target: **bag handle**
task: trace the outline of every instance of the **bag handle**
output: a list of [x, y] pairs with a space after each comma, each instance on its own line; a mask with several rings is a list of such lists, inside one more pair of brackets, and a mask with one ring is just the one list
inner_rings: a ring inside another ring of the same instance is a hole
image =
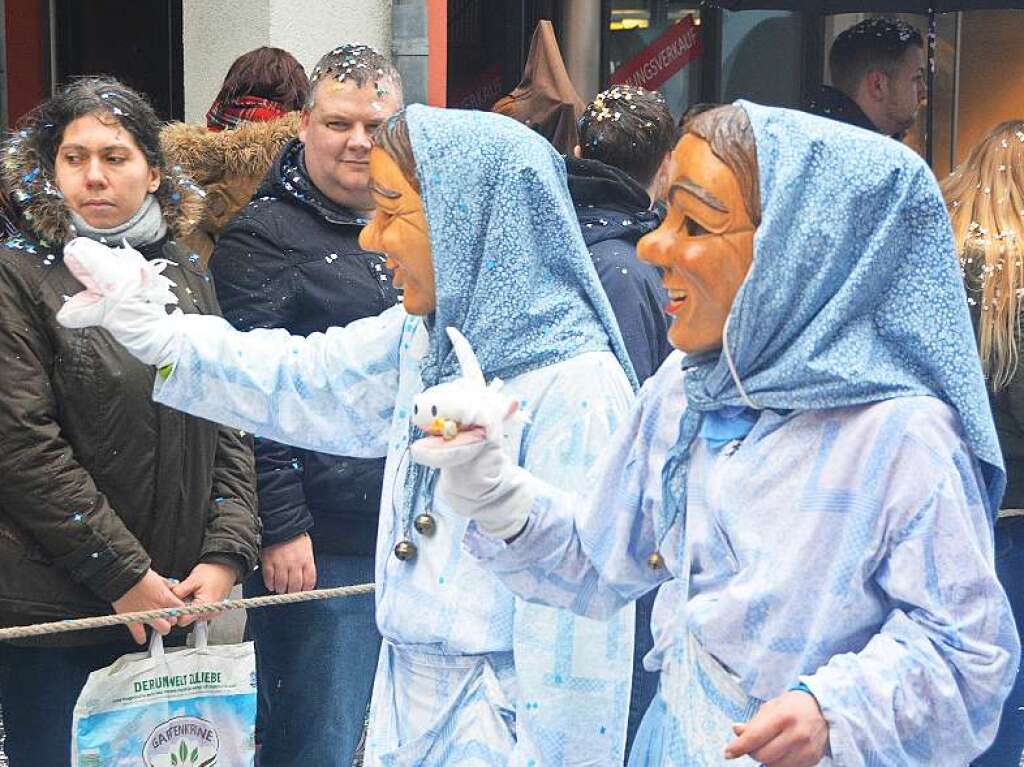
[[[194, 648], [198, 650], [206, 650], [208, 645], [208, 622], [204, 621], [199, 621], [194, 624]], [[151, 658], [159, 658], [163, 657], [165, 653], [162, 635], [150, 627], [149, 654]]]

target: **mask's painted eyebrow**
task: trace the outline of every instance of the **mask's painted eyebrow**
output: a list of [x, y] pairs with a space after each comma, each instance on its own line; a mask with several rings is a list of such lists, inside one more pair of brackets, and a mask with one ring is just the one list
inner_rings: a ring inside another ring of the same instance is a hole
[[720, 200], [708, 190], [701, 186], [686, 178], [683, 178], [674, 183], [670, 189], [669, 195], [670, 201], [675, 192], [682, 190], [688, 192], [696, 197], [702, 202], [715, 211], [723, 213], [729, 213], [730, 211], [726, 204]]
[[402, 196], [400, 192], [383, 188], [371, 181], [368, 186], [369, 191], [387, 199], [397, 199]]

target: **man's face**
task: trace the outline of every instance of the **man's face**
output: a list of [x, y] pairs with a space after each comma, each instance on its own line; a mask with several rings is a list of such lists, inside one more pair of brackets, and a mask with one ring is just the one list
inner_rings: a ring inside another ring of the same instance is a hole
[[666, 312], [674, 318], [668, 334], [673, 346], [689, 354], [721, 348], [723, 329], [734, 299], [752, 264], [754, 227], [744, 204], [739, 183], [730, 169], [713, 154], [707, 142], [693, 134], [685, 134], [673, 152], [668, 195], [668, 214], [659, 227], [638, 242], [637, 253], [641, 259], [660, 268], [669, 299]]
[[920, 47], [912, 45], [904, 54], [890, 73], [884, 76], [884, 84], [881, 91], [881, 110], [887, 124], [878, 126], [888, 135], [902, 134], [913, 126], [921, 106], [927, 95], [924, 50]]
[[403, 303], [408, 313], [421, 316], [431, 314], [436, 309], [436, 289], [428, 227], [422, 200], [392, 158], [380, 148], [374, 148], [370, 154], [370, 189], [376, 209], [372, 221], [360, 232], [359, 243], [364, 250], [381, 252], [387, 257], [386, 265], [393, 270], [393, 285], [403, 291]]
[[306, 168], [313, 183], [327, 198], [340, 205], [362, 212], [374, 207], [367, 188], [369, 177], [369, 155], [375, 130], [400, 108], [400, 96], [391, 81], [381, 80], [379, 88], [371, 82], [360, 88], [351, 80], [339, 82], [328, 78], [317, 84], [313, 108], [302, 113], [299, 136], [305, 147]]

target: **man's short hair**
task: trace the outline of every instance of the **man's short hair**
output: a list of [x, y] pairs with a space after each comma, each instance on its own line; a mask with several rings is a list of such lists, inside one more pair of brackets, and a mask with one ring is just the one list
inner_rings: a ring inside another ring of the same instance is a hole
[[400, 73], [384, 56], [369, 46], [361, 44], [344, 44], [335, 48], [320, 58], [310, 75], [310, 86], [304, 109], [309, 110], [314, 107], [318, 85], [327, 80], [334, 80], [340, 82], [352, 81], [359, 89], [371, 84], [382, 98], [393, 91], [401, 104], [402, 100], [402, 85]]
[[619, 85], [600, 93], [585, 109], [578, 123], [581, 158], [595, 159], [625, 172], [644, 187], [649, 186], [666, 154], [672, 150], [678, 138], [678, 128], [662, 94], [631, 85]]
[[907, 50], [913, 47], [923, 48], [924, 42], [921, 34], [911, 25], [897, 18], [882, 16], [865, 19], [837, 36], [830, 50], [829, 61], [830, 72], [834, 86], [850, 97], [856, 92], [865, 76], [871, 71], [880, 70], [890, 75]]

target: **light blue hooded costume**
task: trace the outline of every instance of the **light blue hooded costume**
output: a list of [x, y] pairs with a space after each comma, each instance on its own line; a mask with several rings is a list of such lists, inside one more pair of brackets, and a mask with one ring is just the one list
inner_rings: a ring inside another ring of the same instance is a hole
[[594, 467], [585, 499], [536, 481], [534, 506], [524, 532], [508, 546], [470, 527], [468, 547], [520, 595], [597, 618], [608, 614], [662, 583], [652, 619], [656, 646], [645, 663], [662, 671], [660, 692], [638, 733], [632, 765], [755, 764], [747, 757], [727, 763], [722, 755], [734, 722], [751, 718], [761, 703], [801, 683], [815, 696], [829, 725], [830, 753], [823, 765], [965, 765], [991, 741], [1019, 659], [1019, 644], [1007, 600], [994, 575], [991, 524], [1005, 480], [944, 205], [929, 168], [908, 148], [876, 134], [800, 113], [742, 103], [756, 136], [762, 208], [750, 273], [737, 294], [726, 326], [725, 353], [671, 358], [645, 386], [629, 420]]
[[[413, 397], [425, 387], [461, 374], [443, 327], [457, 326], [472, 344], [487, 379], [500, 375], [530, 421], [506, 424], [505, 448], [522, 466], [563, 486], [581, 487], [587, 469], [627, 412], [633, 397], [632, 372], [611, 312], [581, 237], [566, 186], [563, 161], [541, 137], [511, 119], [485, 113], [448, 111], [413, 105], [406, 112], [430, 234], [437, 289], [437, 312], [428, 318], [410, 317], [400, 306], [374, 317], [302, 339], [274, 329], [239, 333], [214, 317], [185, 318], [177, 361], [170, 377], [156, 386], [158, 402], [285, 443], [361, 458], [387, 455], [376, 560], [377, 621], [384, 640], [373, 696], [365, 761], [366, 765], [611, 765], [622, 761], [631, 677], [633, 612], [630, 605], [607, 623], [519, 600], [461, 549], [466, 523], [432, 496], [435, 476], [410, 461], [407, 448], [416, 435], [410, 424]], [[399, 541], [411, 541], [419, 549], [413, 560], [401, 561], [392, 552]], [[416, 533], [412, 520], [429, 512], [437, 524], [432, 535]]]

